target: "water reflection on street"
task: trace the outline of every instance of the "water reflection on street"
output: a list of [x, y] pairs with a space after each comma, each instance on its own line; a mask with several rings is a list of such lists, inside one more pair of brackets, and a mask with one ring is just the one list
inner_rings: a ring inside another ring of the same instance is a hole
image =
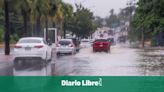
[[157, 76], [164, 75], [164, 50], [162, 49], [154, 49], [156, 50], [148, 49], [144, 50], [146, 49], [131, 48], [122, 46], [117, 46], [117, 45], [111, 47], [111, 51], [110, 53], [102, 52], [93, 52], [91, 47], [81, 49], [80, 52], [74, 55], [62, 55], [58, 57], [57, 58], [55, 53], [54, 52], [52, 61], [47, 64], [44, 66], [40, 66], [39, 64], [22, 66], [22, 70], [16, 71], [15, 70], [13, 66], [13, 61], [9, 62], [5, 61], [6, 62], [0, 62], [0, 75], [4, 75], [25, 76], [44, 76], [48, 75], [57, 76]]
[[139, 67], [142, 73], [142, 75], [151, 76], [155, 76], [164, 75], [164, 53], [163, 55], [164, 50], [154, 50], [148, 49], [150, 50], [142, 50], [140, 54], [141, 54], [141, 58], [139, 62], [140, 62], [140, 67]]

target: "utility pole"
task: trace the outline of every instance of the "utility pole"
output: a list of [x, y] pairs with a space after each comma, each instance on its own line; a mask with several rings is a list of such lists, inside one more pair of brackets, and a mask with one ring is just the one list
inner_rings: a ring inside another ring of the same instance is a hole
[[10, 53], [10, 29], [9, 26], [10, 28], [9, 21], [9, 11], [8, 7], [9, 9], [8, 4], [8, 0], [4, 0], [5, 14], [5, 38], [4, 36], [5, 43], [5, 55], [9, 55]]

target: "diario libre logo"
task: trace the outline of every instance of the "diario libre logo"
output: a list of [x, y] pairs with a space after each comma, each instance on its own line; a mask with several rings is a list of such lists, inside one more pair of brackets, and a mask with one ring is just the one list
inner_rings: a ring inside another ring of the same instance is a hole
[[92, 87], [97, 86], [95, 87], [100, 86], [102, 86], [102, 78], [97, 79], [99, 80], [61, 80], [61, 86], [88, 86]]

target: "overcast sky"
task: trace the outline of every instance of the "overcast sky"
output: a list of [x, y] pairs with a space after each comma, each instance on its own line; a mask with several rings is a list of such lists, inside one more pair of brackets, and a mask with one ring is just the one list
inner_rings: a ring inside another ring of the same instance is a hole
[[126, 7], [126, 3], [130, 0], [62, 0], [65, 2], [69, 3], [73, 5], [76, 3], [82, 3], [82, 5], [88, 8], [93, 12], [94, 12], [94, 15], [98, 16], [105, 17], [109, 15], [109, 11], [113, 8], [117, 14], [120, 10], [120, 8], [122, 8]]

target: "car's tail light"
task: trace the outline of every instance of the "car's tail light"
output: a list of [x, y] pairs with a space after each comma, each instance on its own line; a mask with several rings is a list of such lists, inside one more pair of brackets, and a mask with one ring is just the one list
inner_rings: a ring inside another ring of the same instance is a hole
[[33, 47], [37, 48], [43, 48], [45, 46], [41, 45], [37, 45]]
[[109, 42], [105, 42], [102, 44], [107, 45], [109, 44]]
[[56, 44], [56, 47], [60, 47], [60, 44]]
[[19, 46], [17, 45], [13, 48], [22, 48], [22, 46]]

